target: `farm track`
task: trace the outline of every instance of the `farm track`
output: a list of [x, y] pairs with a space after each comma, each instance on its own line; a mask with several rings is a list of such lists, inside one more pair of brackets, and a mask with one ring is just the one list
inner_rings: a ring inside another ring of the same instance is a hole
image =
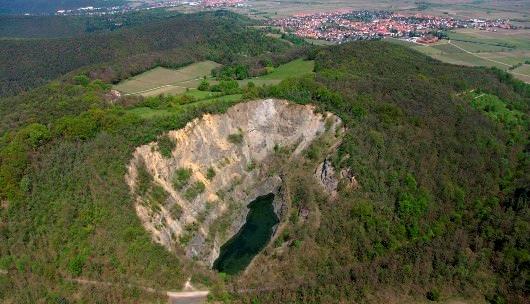
[[[499, 61], [498, 61], [488, 58], [480, 56], [475, 53], [469, 51], [453, 43], [452, 44], [450, 39], [447, 43], [468, 54], [476, 57], [480, 59], [489, 61], [495, 63], [503, 65], [508, 67], [512, 67], [513, 66]], [[509, 73], [517, 75], [526, 77], [530, 77], [530, 75], [528, 75], [512, 71], [509, 71]]]
[[[499, 64], [506, 66], [511, 67], [511, 65], [498, 61], [480, 56], [475, 53], [469, 51], [451, 42], [451, 40], [449, 40], [448, 43], [449, 44], [468, 54], [469, 54], [478, 58]], [[529, 75], [524, 75], [527, 76]]]

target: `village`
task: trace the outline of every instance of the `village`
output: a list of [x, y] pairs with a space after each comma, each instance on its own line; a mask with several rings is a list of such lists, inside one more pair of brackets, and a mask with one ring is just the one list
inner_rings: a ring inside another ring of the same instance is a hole
[[361, 11], [339, 10], [339, 11], [311, 14], [300, 14], [287, 18], [269, 21], [269, 25], [279, 27], [285, 32], [289, 32], [303, 38], [323, 40], [339, 43], [355, 40], [366, 40], [379, 39], [383, 37], [406, 38], [422, 43], [431, 43], [437, 41], [441, 34], [441, 31], [459, 28], [475, 28], [494, 32], [498, 29], [510, 29], [515, 28], [505, 19], [489, 20], [481, 20], [477, 19], [459, 20], [448, 17], [443, 17], [417, 14], [407, 15], [385, 11]]
[[134, 11], [158, 9], [168, 9], [185, 6], [201, 8], [224, 8], [245, 6], [245, 0], [166, 0], [163, 1], [151, 0], [139, 2], [132, 2], [122, 5], [107, 7], [96, 7], [92, 6], [80, 7], [76, 9], [61, 9], [56, 11], [55, 15], [95, 16], [112, 15]]

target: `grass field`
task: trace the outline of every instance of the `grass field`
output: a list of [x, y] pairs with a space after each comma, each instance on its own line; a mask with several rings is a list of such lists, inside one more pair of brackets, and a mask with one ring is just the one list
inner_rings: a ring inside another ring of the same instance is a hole
[[[455, 31], [449, 32], [449, 37], [451, 40], [466, 41], [472, 42], [473, 44], [482, 45], [482, 48], [487, 48], [488, 44], [490, 46], [500, 45], [512, 49], [523, 49], [530, 50], [530, 30], [526, 29], [514, 30], [504, 30], [500, 29], [496, 32], [484, 31], [473, 29], [460, 29]], [[476, 49], [481, 51], [481, 48]]]
[[[201, 91], [197, 90], [193, 87], [189, 87], [189, 91], [185, 88], [180, 92], [176, 92], [172, 95], [186, 95], [195, 98], [197, 101], [173, 107], [163, 108], [137, 107], [127, 111], [136, 114], [142, 118], [149, 119], [173, 115], [184, 107], [197, 106], [202, 106], [213, 103], [222, 102], [234, 102], [242, 100], [243, 94], [223, 95], [219, 92]], [[301, 59], [297, 59], [279, 66], [272, 72], [266, 75], [249, 79], [238, 81], [241, 86], [246, 84], [251, 81], [258, 85], [271, 85], [276, 84], [287, 78], [307, 74], [313, 73], [314, 65], [314, 61], [309, 61]], [[160, 71], [160, 67], [139, 75], [141, 80], [147, 79], [154, 83], [154, 78], [160, 84], [161, 80], [155, 77], [165, 77], [168, 71]], [[145, 97], [171, 92], [167, 90], [162, 93], [157, 89], [142, 93]], [[172, 70], [170, 76], [174, 76], [174, 72], [183, 70], [181, 69], [176, 71]], [[216, 84], [218, 81], [212, 81], [212, 84]], [[187, 77], [193, 74], [188, 73]], [[126, 82], [132, 81], [128, 79]]]
[[314, 61], [310, 61], [301, 59], [297, 59], [288, 63], [275, 68], [275, 70], [269, 74], [253, 78], [239, 81], [240, 85], [244, 85], [251, 81], [255, 84], [259, 86], [264, 85], [273, 85], [278, 83], [287, 78], [291, 77], [300, 76], [305, 74], [309, 74], [313, 73], [314, 65]]
[[159, 67], [153, 69], [131, 78], [121, 82], [113, 88], [127, 95], [132, 95], [153, 96], [161, 94], [177, 94], [185, 92], [187, 88], [196, 88], [203, 76], [210, 76], [211, 70], [221, 65], [211, 61], [204, 61], [189, 65], [179, 69], [170, 69]]
[[[210, 104], [221, 102], [235, 102], [241, 100], [243, 95], [241, 94], [235, 94], [233, 95], [227, 95], [211, 98], [211, 96], [204, 95], [202, 98], [192, 103], [187, 104], [176, 107], [170, 108], [163, 108], [159, 109], [147, 107], [138, 107], [127, 110], [131, 113], [133, 113], [144, 119], [150, 119], [157, 118], [174, 115], [183, 109], [183, 108], [195, 106], [201, 107]], [[192, 94], [186, 93], [186, 95], [194, 95]], [[198, 99], [200, 97], [194, 96]], [[195, 92], [199, 92], [201, 91], [192, 91]], [[209, 93], [207, 92], [201, 92], [203, 93]]]
[[281, 18], [300, 13], [310, 13], [330, 11], [341, 9], [364, 10], [387, 10], [406, 13], [417, 13], [442, 16], [449, 16], [455, 18], [480, 18], [495, 19], [499, 18], [510, 19], [517, 25], [526, 26], [530, 26], [530, 21], [527, 14], [530, 10], [530, 1], [506, 0], [501, 1], [491, 0], [460, 1], [450, 0], [424, 1], [397, 0], [393, 1], [385, 0], [366, 1], [356, 0], [333, 0], [325, 1], [303, 0], [285, 0], [279, 1], [255, 0], [248, 6], [230, 9], [257, 19], [270, 19]]
[[530, 60], [530, 30], [526, 29], [516, 30], [499, 30], [495, 32], [482, 31], [473, 29], [463, 29], [449, 32], [449, 40], [443, 40], [438, 43], [428, 46], [411, 43], [400, 40], [392, 39], [387, 40], [406, 45], [425, 54], [442, 61], [460, 65], [496, 67], [510, 72], [516, 77], [524, 81], [529, 82], [530, 78], [530, 74], [528, 70], [523, 67], [511, 70], [511, 67], [524, 62]]
[[530, 83], [530, 76], [521, 76], [524, 75], [530, 75], [530, 65], [528, 64], [523, 64], [523, 65], [519, 67], [514, 69], [512, 72], [520, 74], [520, 75], [517, 76], [522, 80], [528, 82], [526, 83]]

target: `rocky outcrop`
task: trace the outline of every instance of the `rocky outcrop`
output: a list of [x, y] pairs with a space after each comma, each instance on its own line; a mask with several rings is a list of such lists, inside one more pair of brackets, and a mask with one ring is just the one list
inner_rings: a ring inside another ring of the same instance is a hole
[[335, 170], [328, 158], [326, 158], [317, 168], [315, 171], [315, 176], [319, 182], [323, 187], [332, 197], [336, 197], [339, 184], [339, 182], [345, 183], [345, 186], [354, 189], [358, 189], [359, 185], [353, 172], [352, 168], [345, 168], [340, 170], [340, 174], [337, 175]]
[[[169, 157], [161, 156], [156, 141], [137, 148], [129, 165], [126, 180], [135, 198], [135, 209], [145, 228], [151, 233], [154, 240], [172, 251], [183, 247], [188, 255], [211, 266], [219, 254], [219, 247], [240, 229], [244, 223], [248, 212], [247, 204], [259, 196], [275, 192], [274, 210], [279, 213], [284, 209], [281, 190], [282, 180], [275, 172], [268, 171], [267, 160], [279, 151], [291, 151], [290, 157], [294, 157], [310, 145], [313, 140], [330, 128], [334, 130], [340, 125], [340, 119], [329, 113], [316, 113], [314, 106], [293, 104], [286, 101], [267, 99], [238, 104], [221, 115], [205, 115], [187, 124], [183, 129], [171, 131], [166, 135], [176, 144]], [[149, 203], [149, 194], [141, 194], [139, 181], [143, 172], [147, 172], [152, 178], [152, 184], [165, 192], [166, 198], [163, 203], [154, 205]], [[186, 168], [191, 174], [184, 185], [174, 182], [179, 172]]]
[[359, 185], [358, 181], [357, 181], [352, 169], [350, 168], [344, 168], [346, 169], [342, 169], [340, 173], [340, 177], [347, 182], [347, 186], [353, 189], [357, 189], [359, 186]]
[[329, 194], [333, 197], [337, 195], [337, 190], [339, 182], [334, 169], [329, 159], [327, 157], [317, 168], [315, 172], [315, 176], [320, 183]]

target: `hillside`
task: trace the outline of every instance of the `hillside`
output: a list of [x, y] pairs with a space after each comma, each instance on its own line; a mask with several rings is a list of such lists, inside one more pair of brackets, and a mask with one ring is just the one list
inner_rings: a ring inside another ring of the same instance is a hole
[[55, 1], [39, 0], [30, 1], [22, 0], [0, 0], [0, 14], [22, 14], [26, 13], [43, 14], [52, 14], [61, 9], [75, 9], [88, 6], [101, 7], [108, 7], [116, 5], [123, 4], [124, 0], [59, 0]]
[[[228, 61], [238, 56], [255, 56], [266, 51], [276, 51], [287, 48], [286, 44], [274, 39], [265, 37], [245, 27], [249, 21], [241, 16], [222, 11], [189, 15], [179, 15], [165, 19], [153, 21], [147, 24], [129, 27], [111, 32], [103, 32], [64, 38], [44, 38], [34, 39], [2, 38], [0, 46], [0, 61], [2, 68], [0, 72], [0, 96], [14, 95], [23, 91], [43, 84], [73, 70], [89, 65], [116, 62], [115, 70], [105, 71], [107, 81], [112, 80], [117, 81], [158, 65], [176, 67], [201, 59], [209, 59], [215, 61]], [[133, 13], [131, 19], [135, 18]]]
[[[530, 209], [528, 203], [530, 178], [528, 150], [530, 87], [499, 70], [448, 65], [399, 45], [382, 42], [358, 42], [329, 47], [292, 49], [280, 42], [238, 26], [239, 16], [223, 13], [181, 16], [174, 21], [80, 38], [17, 42], [28, 54], [12, 49], [22, 65], [16, 70], [35, 69], [41, 75], [34, 79], [15, 78], [5, 88], [36, 86], [56, 77], [62, 77], [18, 96], [0, 99], [0, 244], [0, 299], [18, 303], [50, 302], [135, 303], [165, 301], [164, 295], [147, 291], [139, 286], [162, 290], [180, 290], [189, 277], [194, 285], [210, 289], [212, 298], [226, 302], [265, 303], [418, 302], [462, 298], [470, 303], [527, 303], [529, 296]], [[250, 199], [270, 191], [282, 199], [278, 230], [245, 271], [234, 275], [221, 274], [204, 265], [190, 250], [197, 240], [209, 245], [210, 230], [236, 232], [246, 211], [239, 210]], [[152, 68], [162, 57], [176, 67], [208, 59], [224, 64], [218, 84], [201, 91], [174, 96], [108, 98], [112, 83]], [[61, 59], [50, 56], [39, 58], [29, 45], [43, 43], [72, 61], [51, 72], [39, 72], [38, 65], [52, 66]], [[281, 83], [261, 86], [239, 76], [237, 70], [253, 71], [246, 78], [270, 71], [281, 75]], [[292, 61], [297, 56], [296, 66], [314, 66], [314, 73], [302, 74], [279, 66]], [[238, 221], [211, 207], [216, 202], [237, 214]], [[73, 279], [93, 280], [112, 284], [77, 284]], [[344, 129], [323, 118], [337, 116]], [[197, 137], [212, 144], [211, 149], [203, 149]], [[97, 55], [108, 42], [117, 47]], [[294, 110], [277, 111], [272, 102]], [[169, 216], [169, 206], [184, 205], [182, 210], [175, 208]], [[80, 45], [89, 50], [77, 58]], [[156, 233], [170, 240], [160, 243]], [[292, 128], [300, 121], [309, 127]], [[259, 192], [258, 187], [276, 186]], [[166, 234], [167, 222], [174, 229]], [[166, 221], [158, 221], [158, 211]]]
[[[375, 302], [404, 301], [404, 294], [423, 295], [462, 293], [495, 303], [523, 303], [528, 296], [528, 221], [528, 135], [529, 87], [521, 82], [501, 78], [490, 70], [458, 67], [444, 64], [404, 48], [378, 42], [359, 42], [322, 50], [316, 56], [316, 79], [292, 80], [256, 93], [261, 96], [271, 96], [312, 103], [340, 116], [348, 129], [343, 143], [331, 156], [333, 167], [352, 169], [360, 186], [356, 191], [339, 187], [339, 199], [334, 202], [327, 201], [308, 185], [294, 183], [292, 192], [301, 191], [301, 207], [316, 208], [321, 212], [319, 230], [293, 223], [283, 239], [287, 244], [299, 243], [280, 254], [273, 246], [261, 256], [254, 269], [235, 281], [241, 289], [275, 286], [279, 290], [258, 292], [258, 297], [266, 302], [284, 301], [331, 302], [353, 298], [359, 301], [371, 297]], [[470, 101], [478, 95], [466, 96], [469, 91], [488, 93], [497, 97], [503, 106], [478, 106]], [[292, 174], [305, 175], [308, 168], [300, 164], [299, 171]], [[496, 111], [502, 112], [507, 107], [511, 113], [502, 118]]]
[[117, 14], [104, 16], [77, 16], [33, 15], [29, 16], [21, 15], [4, 15], [0, 14], [0, 37], [5, 38], [52, 38], [71, 37], [100, 32], [109, 32], [153, 22], [167, 20], [179, 15], [181, 13], [162, 10], [150, 10]]

